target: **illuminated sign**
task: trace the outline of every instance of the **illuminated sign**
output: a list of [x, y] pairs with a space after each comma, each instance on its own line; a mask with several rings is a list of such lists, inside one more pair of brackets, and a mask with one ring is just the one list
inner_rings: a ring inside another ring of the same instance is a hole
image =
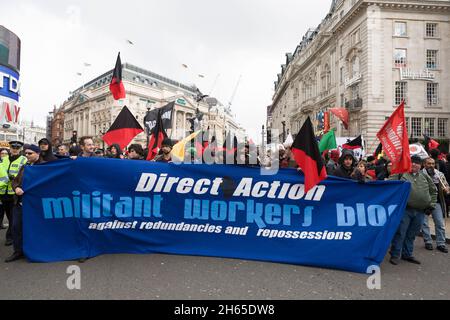
[[19, 74], [16, 72], [6, 67], [0, 65], [0, 125], [7, 123], [18, 123], [19, 117], [20, 109], [18, 105], [19, 100], [20, 90]]

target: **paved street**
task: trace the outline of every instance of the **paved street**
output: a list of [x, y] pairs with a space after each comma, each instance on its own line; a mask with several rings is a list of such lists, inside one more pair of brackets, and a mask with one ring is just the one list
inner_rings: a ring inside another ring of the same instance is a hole
[[[416, 257], [423, 262], [420, 267], [403, 261], [399, 266], [392, 266], [386, 259], [381, 268], [381, 290], [368, 290], [366, 285], [367, 275], [332, 270], [262, 262], [189, 256], [161, 255], [106, 255], [95, 258], [81, 264], [68, 262], [45, 264], [31, 264], [24, 260], [8, 264], [2, 262], [10, 253], [11, 247], [0, 246], [0, 299], [165, 299], [310, 299], [450, 299], [450, 256], [436, 251], [430, 252], [425, 250], [420, 238], [417, 242]], [[81, 266], [81, 290], [67, 290], [66, 283], [68, 276], [66, 269], [73, 264]], [[0, 234], [3, 244], [4, 230]]]

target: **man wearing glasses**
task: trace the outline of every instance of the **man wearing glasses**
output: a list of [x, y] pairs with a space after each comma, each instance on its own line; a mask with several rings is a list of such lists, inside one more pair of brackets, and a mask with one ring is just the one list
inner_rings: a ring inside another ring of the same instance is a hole
[[9, 157], [3, 158], [0, 167], [0, 198], [4, 208], [7, 217], [9, 222], [9, 226], [6, 235], [6, 240], [5, 245], [9, 246], [13, 244], [12, 230], [13, 220], [12, 212], [15, 191], [12, 188], [12, 181], [18, 174], [20, 169], [27, 161], [26, 157], [22, 156], [20, 152], [24, 144], [19, 141], [9, 141], [10, 147], [10, 153]]
[[[13, 215], [13, 229], [12, 227], [13, 245], [14, 251], [12, 255], [5, 259], [6, 263], [18, 260], [24, 258], [23, 249], [22, 219], [22, 197], [24, 193], [23, 186], [22, 188], [24, 170], [25, 166], [22, 166], [19, 172], [12, 182], [12, 188], [15, 194], [14, 198]], [[40, 157], [41, 150], [39, 146], [33, 145], [25, 145], [25, 154], [27, 161], [26, 166], [32, 165], [45, 162]]]

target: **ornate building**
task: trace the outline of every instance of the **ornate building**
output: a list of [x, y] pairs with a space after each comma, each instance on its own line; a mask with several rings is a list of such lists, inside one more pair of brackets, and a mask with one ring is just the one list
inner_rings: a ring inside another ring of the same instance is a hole
[[411, 136], [419, 138], [423, 133], [438, 139], [449, 139], [450, 96], [450, 0], [379, 0], [375, 1], [361, 0], [334, 0], [329, 12], [317, 28], [308, 31], [293, 53], [286, 54], [286, 60], [275, 83], [275, 93], [270, 111], [272, 127], [283, 131], [282, 121], [293, 134], [298, 132], [307, 116], [315, 123], [317, 135], [322, 129], [323, 112], [334, 107], [346, 107], [350, 115], [350, 127], [346, 131], [337, 118], [332, 117], [332, 127], [337, 128], [337, 136], [351, 136], [364, 135], [369, 153], [378, 145], [376, 134], [401, 101], [405, 99], [408, 131]]
[[[203, 129], [215, 130], [218, 141], [223, 140], [224, 131], [233, 132], [239, 135], [243, 134], [243, 130], [236, 122], [232, 116], [230, 111], [213, 98], [207, 98], [200, 102], [196, 102], [197, 88], [185, 85], [141, 68], [125, 63], [123, 67], [122, 77], [126, 92], [126, 98], [122, 102], [114, 101], [109, 89], [109, 84], [111, 80], [113, 70], [109, 71], [84, 85], [80, 88], [74, 91], [60, 109], [63, 113], [64, 123], [63, 143], [69, 143], [73, 131], [77, 131], [79, 137], [87, 135], [94, 137], [94, 142], [98, 145], [102, 145], [101, 137], [109, 128], [125, 104], [144, 128], [143, 120], [148, 110], [161, 107], [171, 102], [176, 102], [172, 120], [172, 130], [167, 130], [169, 135], [173, 139], [180, 139], [188, 135], [191, 125], [189, 119], [195, 116], [197, 108], [204, 114], [203, 120], [201, 125]], [[132, 143], [146, 144], [146, 135], [142, 133], [136, 137]]]

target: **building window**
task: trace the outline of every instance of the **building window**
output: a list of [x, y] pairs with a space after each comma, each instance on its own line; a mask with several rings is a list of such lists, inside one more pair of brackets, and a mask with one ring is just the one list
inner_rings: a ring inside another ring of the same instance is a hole
[[425, 129], [424, 127], [425, 132], [428, 136], [433, 137], [435, 136], [435, 118], [426, 118], [424, 119], [425, 125]]
[[394, 27], [394, 36], [401, 37], [406, 37], [407, 35], [407, 23], [405, 22], [395, 22]]
[[360, 62], [359, 57], [355, 56], [352, 60], [352, 76], [354, 77], [360, 74]]
[[359, 84], [352, 86], [351, 89], [352, 99], [354, 100], [359, 98], [359, 93], [360, 91]]
[[426, 37], [434, 38], [438, 36], [437, 29], [437, 23], [426, 23]]
[[410, 119], [409, 117], [405, 117], [407, 131], [409, 134], [410, 130]]
[[434, 106], [438, 105], [438, 83], [427, 83], [427, 102], [428, 106]]
[[344, 82], [344, 67], [341, 67], [340, 70], [340, 83], [343, 84]]
[[359, 28], [358, 30], [354, 32], [351, 36], [351, 46], [353, 46], [360, 42], [360, 33]]
[[417, 137], [422, 136], [422, 118], [411, 118], [411, 124], [412, 136]]
[[407, 50], [405, 49], [395, 49], [394, 52], [394, 64], [396, 68], [403, 68], [407, 66]]
[[407, 88], [407, 82], [400, 81], [396, 81], [398, 82], [395, 82], [395, 100], [394, 102], [395, 106], [398, 106], [404, 99], [406, 104]]
[[426, 59], [426, 68], [431, 69], [437, 69], [438, 63], [438, 50], [427, 50]]
[[340, 57], [342, 58], [344, 55], [344, 48], [343, 50], [344, 45], [342, 43], [340, 46]]
[[438, 136], [441, 137], [447, 137], [448, 133], [448, 119], [438, 119]]

